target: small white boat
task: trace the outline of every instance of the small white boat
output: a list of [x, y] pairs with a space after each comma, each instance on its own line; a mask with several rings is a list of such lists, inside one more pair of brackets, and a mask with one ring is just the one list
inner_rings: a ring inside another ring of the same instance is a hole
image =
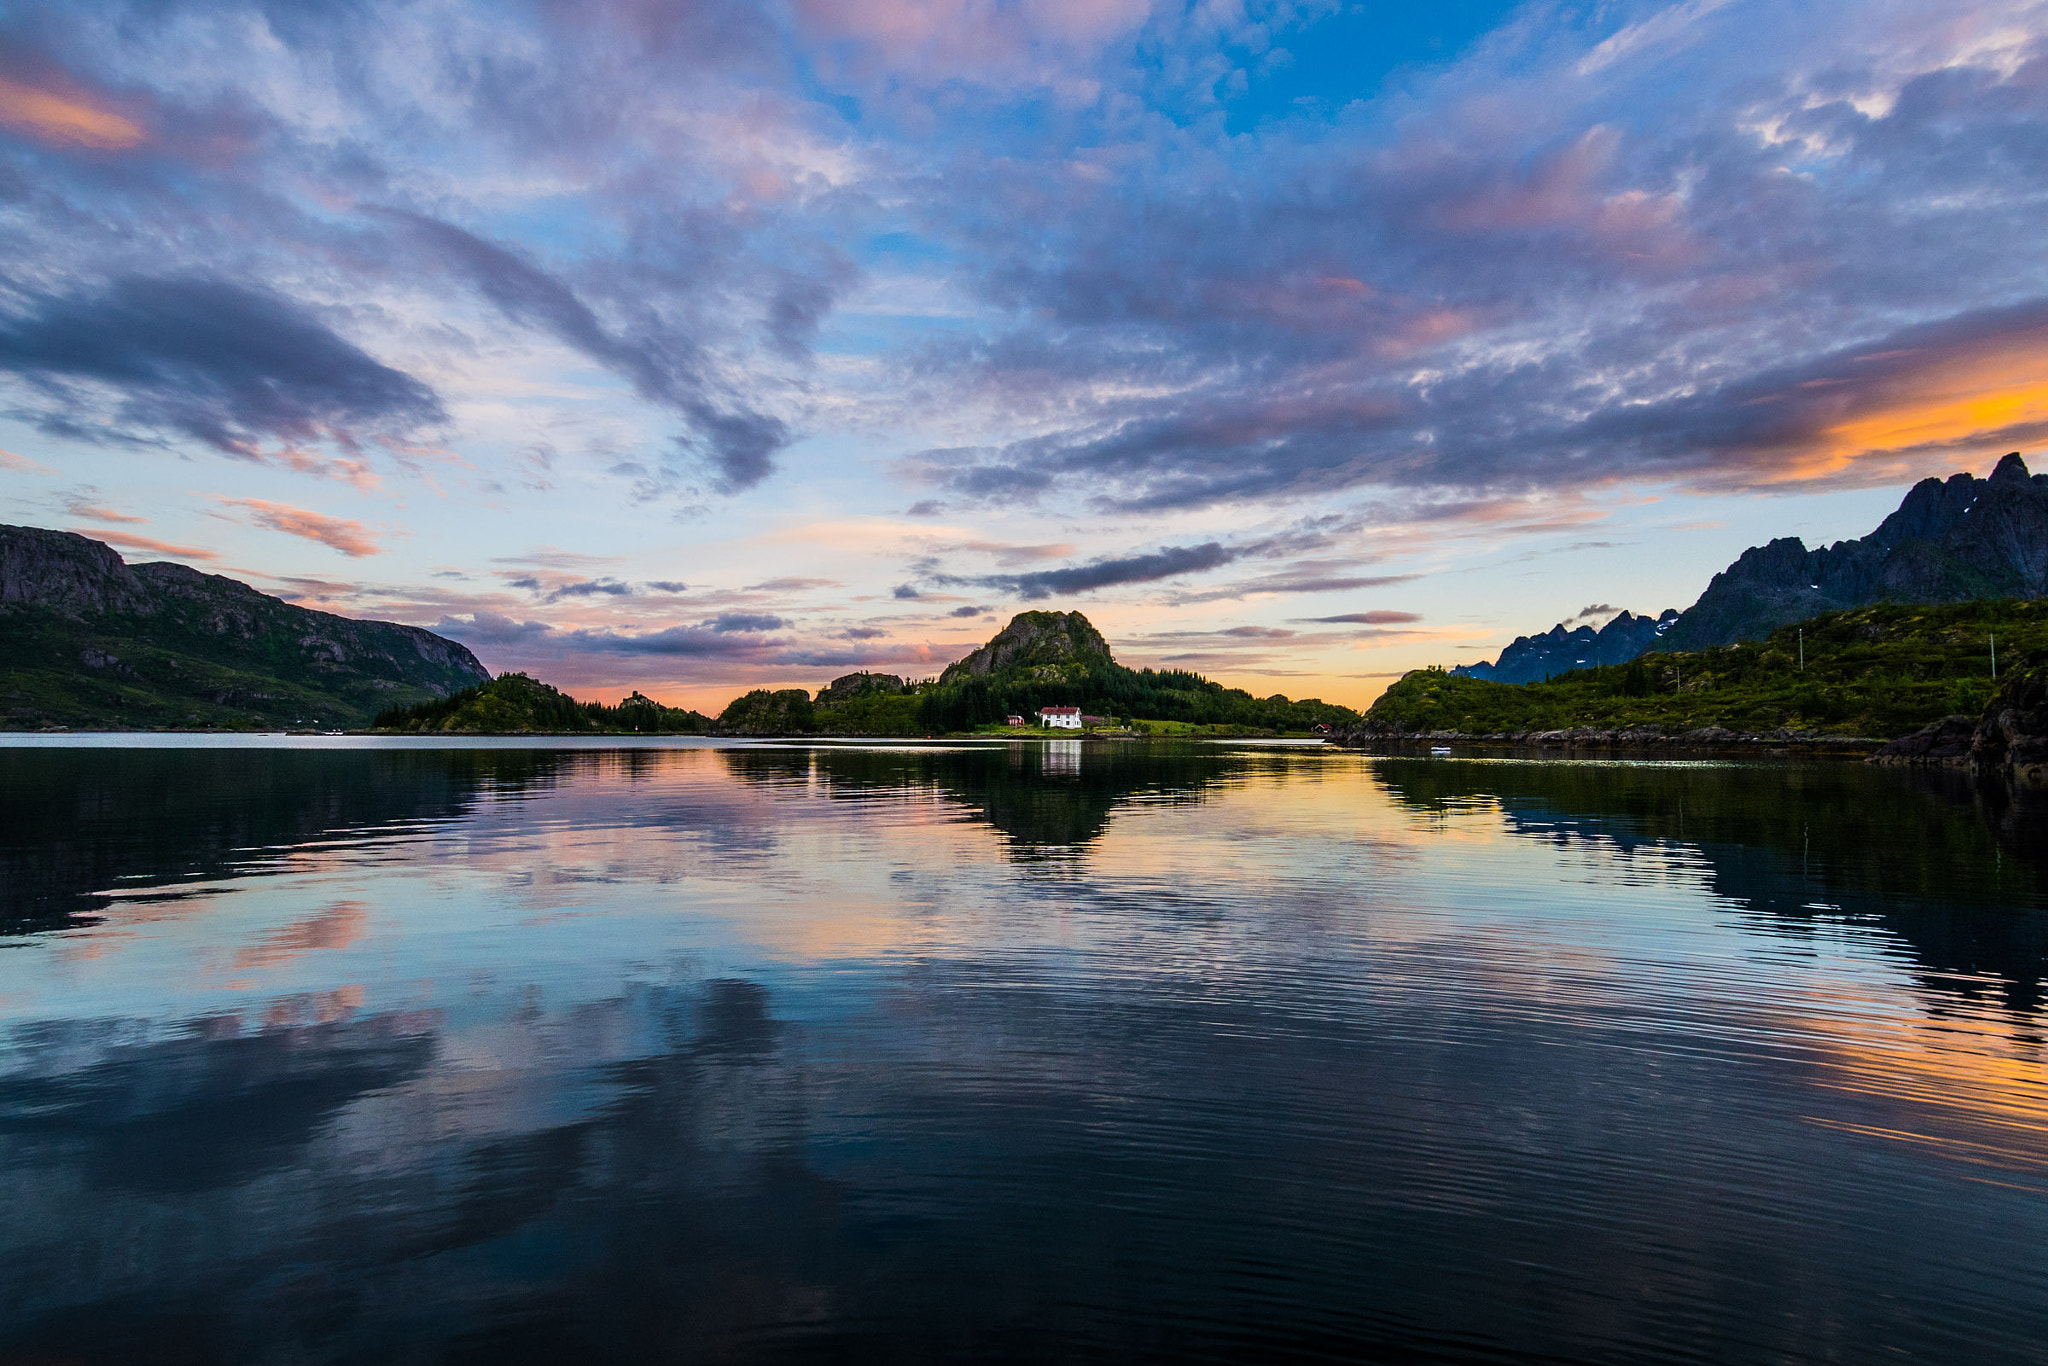
[[1448, 746], [1432, 746], [1430, 752], [1432, 756], [1448, 756], [1452, 754], [1452, 749]]

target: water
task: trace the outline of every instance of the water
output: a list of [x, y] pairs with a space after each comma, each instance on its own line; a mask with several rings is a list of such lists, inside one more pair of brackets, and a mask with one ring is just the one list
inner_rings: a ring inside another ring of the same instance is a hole
[[426, 748], [345, 741], [86, 747], [0, 747], [0, 1362], [926, 1361], [931, 1359], [1580, 1362], [2041, 1362], [2048, 1335], [2048, 1070], [2042, 1034], [2048, 823], [2001, 793], [1859, 768], [1390, 760], [1311, 747], [1155, 746]]

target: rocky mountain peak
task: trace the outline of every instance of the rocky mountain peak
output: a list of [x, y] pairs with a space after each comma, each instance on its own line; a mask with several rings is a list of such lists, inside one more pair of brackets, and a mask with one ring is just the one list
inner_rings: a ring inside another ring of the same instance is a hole
[[2021, 484], [2028, 484], [2032, 483], [2028, 468], [2019, 452], [2012, 452], [2003, 457], [1998, 463], [1987, 482], [1994, 485]]

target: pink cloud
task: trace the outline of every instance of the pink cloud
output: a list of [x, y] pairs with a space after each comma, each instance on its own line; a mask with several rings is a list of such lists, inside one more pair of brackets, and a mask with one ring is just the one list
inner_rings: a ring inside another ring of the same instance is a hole
[[0, 449], [0, 469], [4, 469], [28, 473], [56, 473], [51, 468], [22, 456]]
[[47, 72], [37, 76], [0, 74], [0, 127], [48, 145], [102, 151], [123, 151], [144, 142], [148, 135], [141, 123], [114, 108], [108, 99], [57, 73]]
[[246, 509], [258, 524], [284, 533], [320, 543], [354, 559], [381, 553], [382, 549], [370, 531], [359, 521], [336, 518], [282, 504], [256, 499], [220, 499], [224, 505]]
[[220, 559], [216, 552], [199, 548], [177, 545], [120, 531], [97, 528], [78, 528], [77, 533], [117, 547], [186, 559], [209, 561]]

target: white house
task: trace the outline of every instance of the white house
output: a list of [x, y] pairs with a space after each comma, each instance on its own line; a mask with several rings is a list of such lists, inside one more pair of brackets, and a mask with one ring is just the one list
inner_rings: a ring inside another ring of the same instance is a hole
[[1079, 707], [1043, 707], [1037, 713], [1043, 726], [1055, 728], [1078, 729], [1082, 728], [1082, 716]]

